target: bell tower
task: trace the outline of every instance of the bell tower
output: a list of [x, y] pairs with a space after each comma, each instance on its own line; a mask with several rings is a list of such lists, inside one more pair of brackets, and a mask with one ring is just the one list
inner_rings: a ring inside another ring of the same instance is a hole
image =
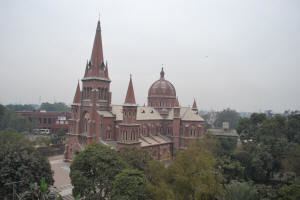
[[137, 113], [137, 104], [136, 104], [134, 92], [131, 75], [130, 74], [130, 79], [126, 96], [125, 101], [123, 105], [123, 121], [120, 125], [120, 131], [118, 139], [118, 147], [119, 149], [123, 147], [139, 147], [140, 143], [138, 139], [139, 137], [139, 130], [140, 124], [138, 124], [136, 119]]
[[82, 102], [83, 106], [91, 106], [94, 97], [94, 93], [96, 93], [95, 98], [97, 110], [103, 110], [110, 111], [111, 109], [110, 104], [111, 106], [111, 100], [110, 83], [111, 81], [109, 77], [108, 71], [108, 67], [107, 63], [108, 62], [104, 63], [103, 52], [102, 41], [100, 21], [98, 21], [94, 41], [91, 57], [87, 62], [84, 76], [82, 80]]

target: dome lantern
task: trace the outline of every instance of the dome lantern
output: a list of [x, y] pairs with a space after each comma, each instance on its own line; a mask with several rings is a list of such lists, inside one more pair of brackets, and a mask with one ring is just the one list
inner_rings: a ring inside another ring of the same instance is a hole
[[165, 79], [165, 73], [163, 68], [162, 67], [160, 74], [160, 79], [154, 82], [149, 89], [148, 94], [148, 105], [157, 108], [173, 108], [176, 102], [176, 92], [175, 88], [171, 82]]

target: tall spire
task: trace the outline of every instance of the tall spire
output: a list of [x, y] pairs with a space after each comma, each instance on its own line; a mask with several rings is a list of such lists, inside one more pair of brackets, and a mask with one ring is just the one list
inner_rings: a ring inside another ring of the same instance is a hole
[[132, 77], [130, 74], [130, 79], [127, 92], [125, 100], [125, 104], [136, 104], [134, 92], [132, 81]]
[[89, 67], [87, 72], [85, 75], [85, 77], [98, 77], [107, 78], [105, 72], [105, 68], [103, 54], [103, 49], [101, 31], [100, 20], [98, 20], [97, 25], [96, 32], [94, 40], [92, 52], [91, 57], [89, 63]]
[[81, 95], [80, 87], [79, 80], [78, 82], [75, 94], [73, 101], [73, 104], [79, 104], [80, 103]]
[[103, 56], [102, 39], [101, 32], [100, 19], [97, 24], [96, 32], [94, 41], [92, 53], [91, 58], [91, 62], [93, 66], [95, 66], [99, 67], [103, 62]]
[[193, 110], [198, 110], [195, 98], [193, 104], [192, 109]]

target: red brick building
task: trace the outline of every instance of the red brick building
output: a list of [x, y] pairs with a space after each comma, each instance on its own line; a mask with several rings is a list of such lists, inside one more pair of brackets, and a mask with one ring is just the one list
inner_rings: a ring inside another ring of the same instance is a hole
[[65, 154], [65, 159], [70, 161], [75, 153], [81, 151], [87, 145], [93, 142], [102, 143], [113, 147], [119, 149], [126, 147], [133, 147], [147, 149], [153, 157], [158, 160], [167, 160], [171, 159], [174, 151], [186, 147], [189, 142], [198, 138], [204, 134], [204, 120], [199, 115], [195, 100], [192, 108], [188, 107], [180, 107], [174, 85], [165, 78], [165, 73], [162, 68], [159, 79], [150, 86], [148, 93], [148, 106], [140, 106], [136, 104], [132, 78], [130, 75], [128, 88], [124, 103], [120, 105], [111, 105], [112, 94], [110, 90], [110, 85], [111, 81], [109, 77], [108, 66], [104, 63], [100, 23], [98, 20], [91, 58], [86, 65], [85, 73], [82, 82], [82, 90], [78, 81], [78, 83], [72, 106], [72, 115], [69, 124], [70, 125]]
[[51, 133], [55, 133], [60, 130], [65, 130], [63, 131], [68, 132], [69, 124], [69, 118], [71, 117], [71, 113], [69, 112], [50, 112], [37, 110], [35, 111], [17, 111], [16, 113], [29, 119], [29, 121], [34, 123], [35, 127], [33, 128], [38, 129], [49, 129]]

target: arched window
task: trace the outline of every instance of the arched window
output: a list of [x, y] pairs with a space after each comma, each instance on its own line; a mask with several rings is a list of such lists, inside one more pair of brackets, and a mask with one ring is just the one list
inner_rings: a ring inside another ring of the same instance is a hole
[[108, 139], [112, 139], [111, 128], [109, 125], [106, 130], [107, 138]]
[[197, 136], [196, 135], [196, 128], [193, 126], [191, 126], [189, 132], [190, 132], [190, 136], [193, 137]]
[[89, 131], [88, 125], [89, 123], [90, 117], [89, 113], [86, 112], [84, 115], [83, 122], [83, 132], [86, 133]]

